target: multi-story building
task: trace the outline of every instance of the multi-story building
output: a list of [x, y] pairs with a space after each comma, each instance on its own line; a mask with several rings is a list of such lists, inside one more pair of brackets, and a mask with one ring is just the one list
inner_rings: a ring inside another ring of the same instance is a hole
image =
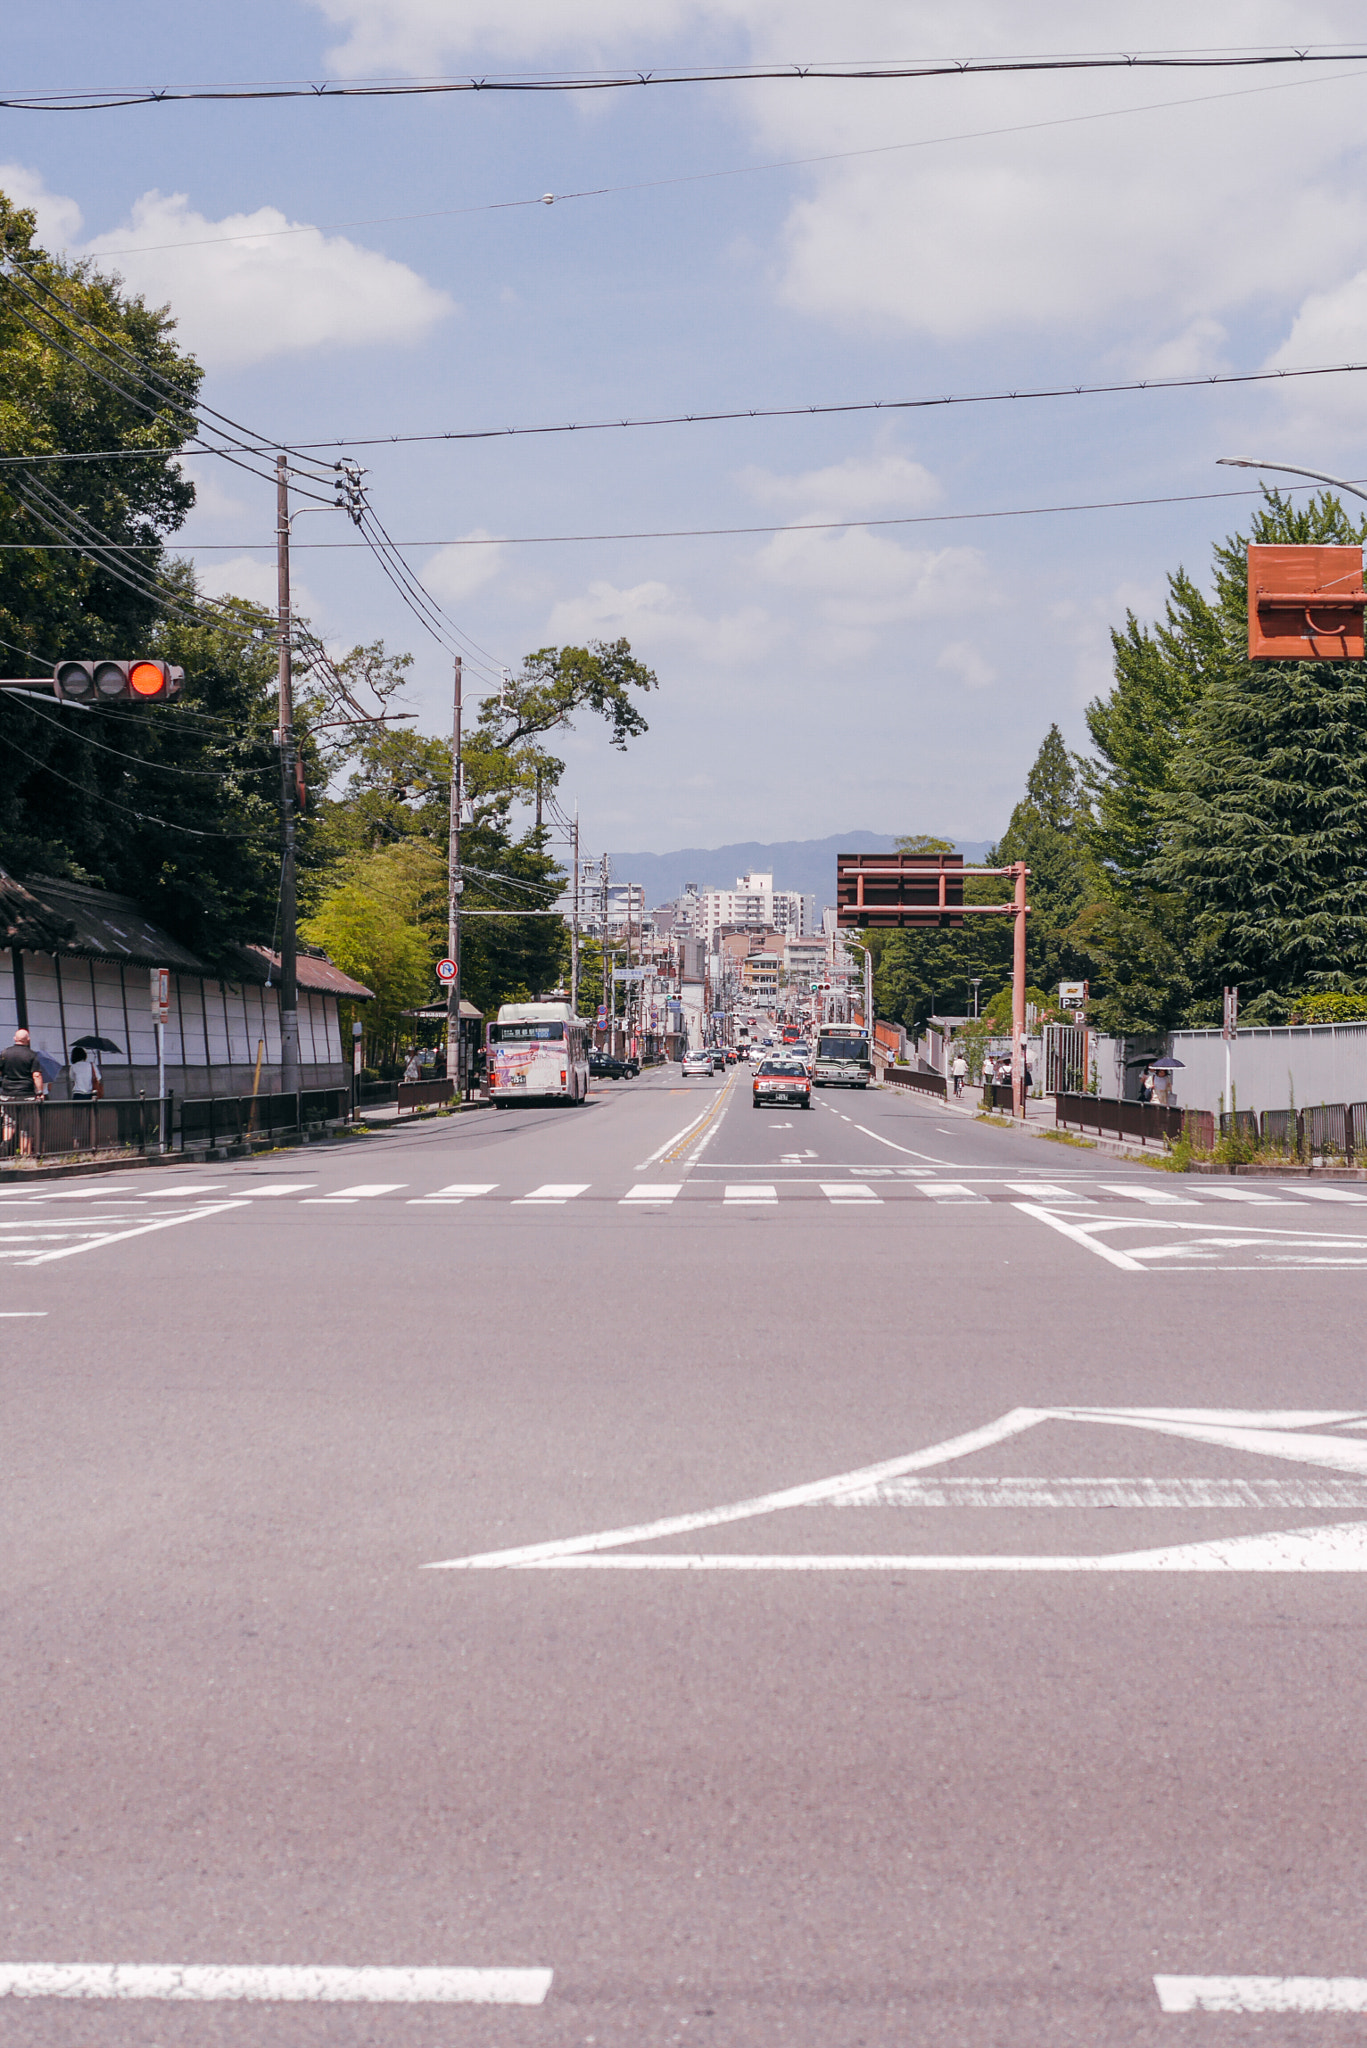
[[[797, 892], [774, 889], [772, 873], [752, 873], [738, 878], [734, 891], [711, 889], [696, 891], [697, 930], [711, 948], [715, 946], [717, 935], [723, 929], [756, 931], [773, 930], [800, 938], [811, 931], [815, 918], [815, 897]], [[688, 900], [687, 891], [680, 907]]]

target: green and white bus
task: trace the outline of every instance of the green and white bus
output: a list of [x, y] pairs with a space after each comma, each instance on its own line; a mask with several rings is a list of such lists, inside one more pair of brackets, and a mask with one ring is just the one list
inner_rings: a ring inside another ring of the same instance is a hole
[[833, 1027], [818, 1036], [812, 1079], [816, 1086], [834, 1085], [866, 1088], [873, 1076], [869, 1040], [866, 1033], [854, 1027]]

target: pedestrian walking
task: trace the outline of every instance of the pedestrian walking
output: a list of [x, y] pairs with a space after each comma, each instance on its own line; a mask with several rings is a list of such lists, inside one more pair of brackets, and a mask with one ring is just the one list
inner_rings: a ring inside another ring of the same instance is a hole
[[961, 1049], [956, 1054], [951, 1067], [954, 1097], [958, 1098], [962, 1096], [964, 1083], [968, 1073], [968, 1064]]
[[1152, 1103], [1154, 1096], [1154, 1080], [1150, 1069], [1146, 1067], [1141, 1074], [1139, 1084], [1139, 1099], [1142, 1105]]
[[419, 1081], [421, 1077], [421, 1068], [417, 1050], [413, 1050], [409, 1057], [403, 1075], [404, 1083], [413, 1083]]
[[29, 1031], [22, 1027], [15, 1031], [12, 1044], [0, 1054], [0, 1131], [6, 1145], [13, 1143], [18, 1153], [25, 1156], [32, 1155], [35, 1124], [34, 1107], [46, 1094], [46, 1082], [36, 1054], [32, 1050]]
[[92, 1101], [103, 1095], [102, 1076], [97, 1056], [93, 1050], [82, 1043], [73, 1048], [68, 1068], [72, 1100], [77, 1101]]

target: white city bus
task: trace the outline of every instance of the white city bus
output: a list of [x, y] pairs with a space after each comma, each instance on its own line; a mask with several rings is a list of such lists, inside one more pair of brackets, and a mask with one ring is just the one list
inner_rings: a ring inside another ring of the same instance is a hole
[[527, 1100], [561, 1100], [577, 1104], [588, 1095], [588, 1021], [577, 1017], [569, 1004], [561, 1002], [504, 1003], [488, 1030], [487, 1066], [490, 1096], [496, 1108]]
[[867, 1087], [873, 1075], [868, 1035], [857, 1027], [832, 1026], [818, 1035], [812, 1078], [818, 1087], [825, 1085]]

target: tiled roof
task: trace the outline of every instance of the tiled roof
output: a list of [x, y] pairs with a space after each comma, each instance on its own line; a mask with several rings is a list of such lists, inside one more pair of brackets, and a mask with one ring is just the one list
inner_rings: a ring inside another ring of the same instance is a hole
[[[41, 935], [47, 941], [35, 950], [169, 968], [183, 973], [206, 974], [205, 964], [148, 919], [145, 913], [129, 898], [62, 879], [39, 876], [26, 878], [18, 889], [42, 918]], [[4, 891], [5, 907], [9, 909], [14, 892], [8, 886]], [[31, 947], [31, 938], [22, 935], [17, 942]]]
[[[329, 994], [352, 1000], [374, 1000], [373, 990], [349, 977], [325, 957], [299, 949], [296, 961], [297, 986], [303, 991]], [[240, 970], [238, 978], [264, 983], [269, 978], [278, 984], [281, 956], [258, 945], [234, 949], [233, 966]]]

